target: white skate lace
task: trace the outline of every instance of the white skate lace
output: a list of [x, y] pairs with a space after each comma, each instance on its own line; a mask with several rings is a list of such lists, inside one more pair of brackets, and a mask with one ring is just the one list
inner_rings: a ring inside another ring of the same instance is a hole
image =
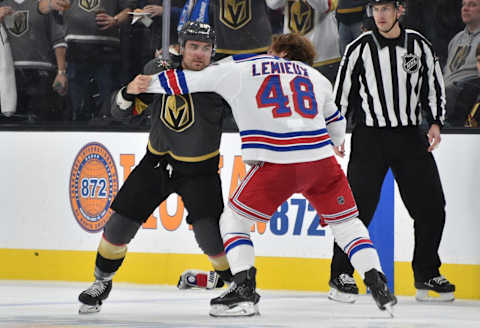
[[339, 280], [343, 285], [351, 285], [356, 284], [356, 283], [353, 277], [352, 277], [347, 274], [343, 274], [345, 273], [341, 274], [340, 273]]
[[219, 298], [223, 298], [224, 297], [230, 293], [234, 291], [237, 286], [235, 282], [232, 282], [228, 288], [219, 296]]
[[439, 285], [446, 284], [448, 283], [448, 280], [443, 276], [440, 276], [432, 278], [433, 281]]
[[95, 281], [85, 292], [85, 293], [92, 296], [93, 297], [97, 297], [102, 294], [105, 290], [107, 286], [108, 285], [101, 281]]

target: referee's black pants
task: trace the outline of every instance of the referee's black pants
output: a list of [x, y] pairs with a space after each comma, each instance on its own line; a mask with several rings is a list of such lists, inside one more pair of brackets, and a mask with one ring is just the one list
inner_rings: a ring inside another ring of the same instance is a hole
[[[412, 265], [415, 281], [422, 282], [439, 275], [440, 260], [438, 250], [442, 235], [445, 221], [445, 199], [437, 167], [432, 154], [427, 151], [429, 144], [426, 135], [420, 128], [414, 127], [384, 128], [372, 128], [361, 126], [354, 129], [352, 133], [351, 146], [351, 152], [348, 167], [347, 176], [359, 210], [359, 217], [367, 227], [371, 221], [379, 201], [381, 189], [386, 173], [390, 167], [398, 186], [401, 197], [410, 215], [414, 221], [415, 244]], [[335, 277], [342, 273], [353, 274], [354, 270], [347, 257], [340, 247], [335, 242], [331, 268], [331, 278]]]

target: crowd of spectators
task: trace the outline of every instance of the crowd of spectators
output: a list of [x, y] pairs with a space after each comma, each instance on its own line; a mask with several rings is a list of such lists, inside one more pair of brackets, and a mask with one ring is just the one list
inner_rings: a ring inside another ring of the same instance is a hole
[[[114, 121], [109, 112], [112, 92], [142, 71], [145, 64], [156, 56], [161, 55], [162, 37], [163, 0], [0, 0], [1, 47], [9, 42], [13, 59], [17, 94], [16, 114], [0, 114], [0, 125], [51, 125], [83, 127], [88, 126], [100, 127], [128, 125], [148, 130], [149, 119], [138, 119], [127, 123]], [[215, 61], [230, 55], [267, 51], [273, 34], [295, 32], [303, 34], [310, 38], [318, 50], [314, 66], [333, 83], [339, 63], [347, 45], [371, 26], [366, 11], [367, 0], [245, 0], [204, 0], [209, 7], [206, 19], [217, 30], [217, 51]], [[478, 126], [480, 95], [479, 55], [480, 33], [480, 0], [404, 0], [404, 14], [401, 20], [402, 26], [416, 30], [431, 40], [443, 70], [447, 95], [447, 112], [446, 127], [471, 128]], [[172, 0], [170, 14], [170, 42], [173, 46], [177, 41], [177, 26], [182, 23], [182, 16], [197, 2], [193, 0]], [[0, 69], [0, 83], [7, 81]]]

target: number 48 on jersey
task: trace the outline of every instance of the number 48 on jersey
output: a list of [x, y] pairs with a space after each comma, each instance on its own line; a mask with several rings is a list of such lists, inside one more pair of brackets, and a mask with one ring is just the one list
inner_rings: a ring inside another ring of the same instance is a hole
[[313, 119], [318, 113], [318, 107], [311, 81], [307, 77], [299, 76], [295, 77], [290, 81], [289, 85], [292, 95], [292, 101], [290, 101], [288, 96], [285, 93], [281, 83], [280, 75], [270, 75], [265, 78], [256, 95], [257, 106], [260, 108], [268, 108], [273, 107], [272, 112], [274, 118], [287, 117], [292, 115], [292, 111], [291, 107], [299, 114], [303, 117]]

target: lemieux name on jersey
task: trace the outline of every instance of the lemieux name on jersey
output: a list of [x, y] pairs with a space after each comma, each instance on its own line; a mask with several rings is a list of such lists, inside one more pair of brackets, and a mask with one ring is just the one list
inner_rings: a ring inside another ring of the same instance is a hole
[[255, 63], [252, 64], [252, 76], [258, 76], [274, 74], [285, 74], [300, 75], [308, 77], [307, 69], [299, 65], [294, 62], [290, 62], [286, 61], [285, 62], [277, 61], [263, 61], [265, 62]]

